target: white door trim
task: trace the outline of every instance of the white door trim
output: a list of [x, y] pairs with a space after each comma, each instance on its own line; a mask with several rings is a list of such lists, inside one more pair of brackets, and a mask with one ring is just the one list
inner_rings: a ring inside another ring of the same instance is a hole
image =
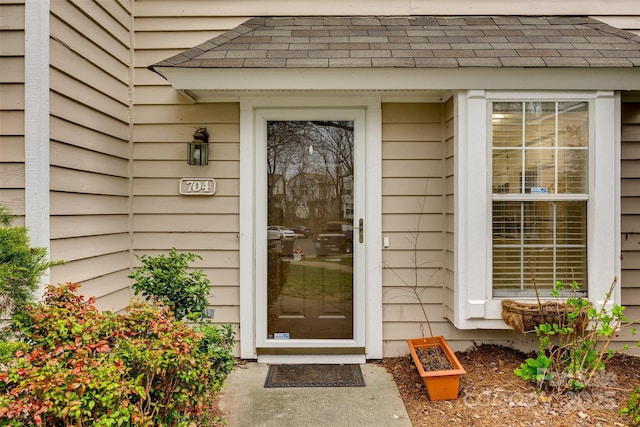
[[[308, 95], [304, 96], [269, 97], [251, 96], [242, 97], [240, 104], [240, 330], [240, 357], [247, 359], [257, 359], [256, 347], [265, 345], [266, 333], [259, 329], [267, 327], [261, 323], [266, 319], [265, 295], [257, 295], [258, 280], [264, 280], [265, 262], [259, 255], [262, 239], [266, 239], [266, 225], [256, 221], [266, 210], [266, 201], [261, 199], [263, 192], [258, 193], [259, 176], [264, 167], [264, 156], [257, 139], [262, 130], [262, 122], [266, 112], [269, 119], [279, 116], [274, 112], [284, 111], [288, 114], [296, 110], [303, 117], [305, 113], [322, 111], [334, 116], [337, 111], [348, 114], [337, 116], [347, 120], [349, 113], [358, 112], [362, 117], [361, 123], [366, 147], [359, 162], [365, 162], [362, 171], [367, 204], [359, 208], [366, 214], [363, 248], [359, 251], [362, 257], [359, 273], [362, 286], [354, 288], [354, 300], [363, 301], [360, 309], [354, 307], [355, 337], [343, 345], [356, 347], [364, 346], [366, 359], [382, 358], [382, 295], [381, 250], [381, 112], [379, 96], [342, 98]], [[323, 345], [322, 339], [304, 344], [310, 346]], [[267, 345], [276, 346], [283, 344], [271, 342]]]

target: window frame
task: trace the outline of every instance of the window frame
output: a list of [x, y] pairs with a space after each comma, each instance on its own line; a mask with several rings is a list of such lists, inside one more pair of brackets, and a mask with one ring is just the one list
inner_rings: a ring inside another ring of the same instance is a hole
[[[493, 297], [492, 268], [492, 201], [491, 103], [495, 101], [586, 101], [589, 105], [590, 140], [588, 165], [587, 240], [587, 291], [589, 300], [598, 308], [602, 305], [607, 291], [614, 277], [620, 278], [620, 136], [621, 119], [619, 94], [612, 91], [512, 91], [466, 90], [455, 94], [456, 113], [454, 158], [454, 306], [450, 319], [459, 329], [505, 329], [509, 327], [501, 320], [501, 302], [506, 297]], [[609, 303], [620, 303], [620, 279]], [[530, 298], [516, 298], [527, 302]]]
[[[519, 203], [522, 216], [522, 204], [532, 203], [581, 202], [587, 208], [589, 199], [590, 161], [589, 153], [593, 139], [590, 113], [593, 109], [590, 101], [584, 99], [574, 100], [561, 99], [535, 100], [540, 103], [554, 104], [554, 111], [546, 114], [549, 118], [553, 114], [554, 124], [554, 138], [552, 146], [538, 147], [536, 141], [525, 141], [526, 104], [531, 100], [502, 100], [488, 99], [488, 150], [491, 179], [491, 199], [492, 251], [495, 251], [495, 210], [496, 202]], [[558, 125], [561, 112], [558, 104], [568, 102], [586, 105], [588, 125], [586, 145], [572, 148], [560, 145], [557, 138], [561, 131]], [[520, 124], [522, 135], [518, 145], [496, 145], [493, 116], [496, 103], [508, 103], [519, 104], [521, 116]], [[567, 153], [584, 151], [587, 155], [582, 166], [582, 177], [586, 179], [586, 187], [579, 191], [567, 192], [559, 191], [559, 158], [561, 152]], [[521, 152], [520, 168], [520, 183], [518, 191], [503, 193], [496, 190], [495, 179], [496, 175], [495, 158], [497, 152]], [[532, 156], [538, 160], [537, 153], [553, 153], [553, 191], [535, 194], [531, 189], [537, 187], [530, 182], [538, 179], [539, 171], [527, 168], [525, 164], [526, 156]], [[520, 267], [520, 291], [503, 290], [492, 288], [493, 298], [532, 298], [535, 290], [525, 284], [531, 282], [529, 268], [521, 258]], [[532, 249], [531, 243], [523, 246], [524, 231], [520, 229], [510, 237], [519, 237], [520, 244], [510, 243], [501, 245], [502, 249]], [[551, 282], [538, 281], [540, 296], [549, 296]], [[543, 245], [555, 253], [557, 249], [567, 247], [554, 241]], [[550, 218], [553, 225], [551, 232], [555, 238], [557, 213], [555, 207]], [[584, 219], [584, 247], [587, 251], [586, 228], [587, 215]], [[552, 256], [551, 262], [555, 272], [558, 259]], [[492, 255], [492, 278], [495, 277], [495, 261]], [[586, 287], [579, 294], [587, 296]], [[581, 285], [585, 285], [584, 278], [580, 278]], [[526, 192], [527, 184], [531, 190]]]

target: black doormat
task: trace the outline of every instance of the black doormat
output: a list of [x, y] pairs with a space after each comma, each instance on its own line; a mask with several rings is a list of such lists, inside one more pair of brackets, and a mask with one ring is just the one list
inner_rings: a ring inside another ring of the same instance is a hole
[[357, 364], [321, 364], [317, 365], [311, 364], [299, 364], [295, 365], [270, 365], [264, 386], [266, 388], [291, 387], [364, 387], [365, 385], [360, 366]]

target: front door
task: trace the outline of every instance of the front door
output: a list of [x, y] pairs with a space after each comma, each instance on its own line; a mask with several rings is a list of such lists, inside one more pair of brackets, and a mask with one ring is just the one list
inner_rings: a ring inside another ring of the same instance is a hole
[[354, 136], [353, 121], [268, 121], [267, 126], [267, 220], [267, 288], [268, 302], [267, 339], [353, 339], [353, 166]]
[[277, 354], [283, 349], [289, 354], [364, 353], [364, 326], [362, 321], [364, 310], [363, 291], [358, 264], [364, 257], [363, 243], [364, 213], [362, 207], [365, 192], [360, 190], [358, 158], [365, 147], [357, 142], [363, 132], [363, 115], [322, 112], [279, 112], [265, 115], [264, 126], [265, 137], [264, 176], [266, 199], [264, 216], [266, 233], [262, 246], [266, 259], [264, 285], [265, 325], [257, 325], [263, 338], [259, 354]]

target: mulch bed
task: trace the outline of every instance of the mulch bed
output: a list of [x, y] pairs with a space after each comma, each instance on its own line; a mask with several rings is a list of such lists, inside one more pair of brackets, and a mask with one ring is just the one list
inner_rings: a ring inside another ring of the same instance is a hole
[[560, 396], [552, 396], [544, 392], [536, 393], [535, 385], [525, 382], [513, 373], [528, 356], [515, 350], [500, 346], [484, 345], [468, 351], [455, 353], [468, 373], [460, 378], [461, 387], [459, 399], [451, 401], [430, 401], [422, 380], [409, 356], [386, 358], [381, 362], [394, 377], [413, 426], [433, 427], [448, 425], [473, 426], [502, 426], [519, 427], [530, 426], [579, 427], [584, 426], [623, 427], [629, 425], [629, 418], [618, 413], [619, 409], [627, 404], [632, 387], [640, 385], [640, 357], [617, 355], [607, 363], [607, 369], [599, 375], [594, 387], [579, 394], [571, 393]]

